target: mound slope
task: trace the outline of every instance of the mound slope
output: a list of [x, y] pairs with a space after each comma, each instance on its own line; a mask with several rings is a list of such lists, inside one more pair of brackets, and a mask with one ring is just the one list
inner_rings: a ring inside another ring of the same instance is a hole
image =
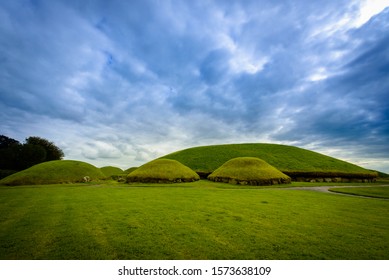
[[158, 159], [153, 161], [146, 163], [130, 173], [127, 177], [127, 182], [133, 182], [156, 183], [170, 183], [189, 182], [199, 180], [199, 175], [188, 167], [179, 162], [175, 160], [167, 159]]
[[87, 176], [87, 180], [94, 180], [103, 179], [106, 177], [99, 168], [87, 163], [79, 161], [67, 160], [55, 160], [38, 164], [27, 169], [11, 175], [1, 180], [0, 181], [0, 185], [31, 185], [46, 184], [69, 183], [83, 182]]
[[121, 169], [117, 167], [111, 166], [104, 166], [106, 167], [101, 167], [100, 169], [103, 173], [104, 174], [108, 177], [110, 177], [114, 175], [118, 175], [123, 173], [125, 172]]
[[138, 168], [139, 167], [131, 167], [125, 170], [124, 171], [125, 174], [128, 174], [132, 172]]
[[262, 185], [285, 184], [291, 182], [291, 178], [280, 171], [266, 162], [260, 159], [252, 157], [240, 157], [229, 160], [207, 177], [209, 180], [234, 184], [249, 185]]
[[195, 147], [175, 152], [167, 155], [161, 158], [173, 159], [178, 161], [194, 170], [203, 177], [205, 177], [229, 160], [238, 157], [256, 157], [265, 161], [287, 175], [295, 179], [302, 177], [306, 178], [327, 177], [334, 178], [338, 177], [347, 178], [353, 178], [372, 179], [376, 178], [377, 173], [347, 162], [315, 152], [297, 147], [277, 144], [253, 143], [246, 144], [235, 144], [219, 145]]

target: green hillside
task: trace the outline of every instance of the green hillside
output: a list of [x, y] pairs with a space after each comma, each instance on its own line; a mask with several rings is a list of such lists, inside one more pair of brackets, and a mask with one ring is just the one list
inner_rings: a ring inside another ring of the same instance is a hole
[[104, 179], [106, 177], [99, 168], [85, 162], [69, 160], [55, 160], [38, 164], [27, 169], [11, 175], [0, 180], [0, 185], [34, 185], [47, 184], [68, 183], [83, 182], [86, 176], [87, 181], [92, 180]]
[[230, 159], [238, 157], [256, 157], [262, 159], [282, 172], [290, 176], [330, 176], [334, 177], [339, 176], [343, 177], [370, 178], [375, 178], [377, 173], [347, 162], [315, 152], [292, 146], [273, 144], [251, 143], [245, 144], [233, 144], [204, 146], [191, 148], [175, 152], [161, 158], [174, 159], [180, 162], [194, 170], [200, 174], [208, 174], [212, 172]]
[[388, 180], [389, 178], [389, 174], [383, 172], [372, 170], [370, 171], [377, 172], [379, 178], [382, 179]]

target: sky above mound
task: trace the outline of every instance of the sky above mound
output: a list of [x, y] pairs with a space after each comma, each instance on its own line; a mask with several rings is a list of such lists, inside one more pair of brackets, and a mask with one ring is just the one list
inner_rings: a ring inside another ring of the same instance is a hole
[[168, 153], [193, 146], [228, 143], [263, 142], [289, 144], [309, 149], [352, 162], [367, 168], [389, 172], [389, 0], [352, 1], [348, 0], [293, 1], [76, 1], [2, 0], [0, 6], [0, 133], [21, 141], [30, 136], [45, 137], [63, 149], [67, 159], [83, 160], [99, 166], [113, 165], [125, 168], [136, 166]]

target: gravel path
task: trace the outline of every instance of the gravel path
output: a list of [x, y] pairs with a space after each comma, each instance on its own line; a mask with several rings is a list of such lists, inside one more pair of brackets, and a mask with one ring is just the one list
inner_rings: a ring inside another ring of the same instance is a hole
[[315, 191], [319, 192], [335, 194], [336, 195], [351, 196], [356, 197], [354, 196], [372, 199], [389, 200], [386, 198], [377, 198], [364, 196], [360, 195], [348, 194], [335, 192], [329, 191], [329, 189], [338, 188], [347, 188], [366, 187], [385, 187], [389, 186], [389, 185], [366, 186], [357, 185], [359, 186], [326, 186], [306, 187], [299, 187], [283, 188], [286, 190], [304, 190]]

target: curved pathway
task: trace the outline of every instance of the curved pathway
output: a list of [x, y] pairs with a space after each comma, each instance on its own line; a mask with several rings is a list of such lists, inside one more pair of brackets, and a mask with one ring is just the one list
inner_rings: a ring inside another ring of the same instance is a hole
[[303, 187], [298, 187], [282, 188], [285, 190], [307, 190], [333, 194], [347, 196], [360, 197], [372, 199], [389, 200], [389, 199], [385, 198], [379, 198], [366, 196], [353, 194], [348, 194], [330, 191], [329, 189], [340, 188], [348, 188], [367, 187], [388, 187], [389, 185], [380, 185], [374, 186], [368, 185], [370, 186], [363, 186], [360, 185], [356, 186], [323, 186]]

